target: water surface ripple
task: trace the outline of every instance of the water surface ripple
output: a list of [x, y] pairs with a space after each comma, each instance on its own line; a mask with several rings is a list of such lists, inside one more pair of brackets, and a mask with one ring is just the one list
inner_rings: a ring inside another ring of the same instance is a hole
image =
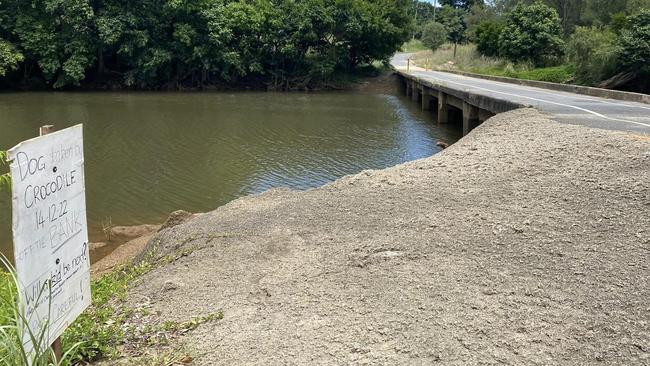
[[[241, 92], [237, 93], [22, 93], [0, 94], [0, 149], [7, 149], [21, 141], [35, 136], [40, 125], [53, 124], [58, 129], [84, 122], [88, 216], [92, 240], [101, 240], [101, 222], [110, 217], [114, 225], [126, 225], [162, 222], [171, 211], [181, 209], [196, 212], [212, 210], [238, 197], [280, 186], [303, 189], [319, 186], [343, 176], [367, 169], [379, 169], [431, 155], [439, 151], [436, 140], [456, 141], [460, 131], [436, 126], [432, 112], [424, 112], [405, 98], [392, 95], [356, 93], [272, 93]], [[0, 251], [9, 255], [11, 219], [9, 194], [0, 194]]]

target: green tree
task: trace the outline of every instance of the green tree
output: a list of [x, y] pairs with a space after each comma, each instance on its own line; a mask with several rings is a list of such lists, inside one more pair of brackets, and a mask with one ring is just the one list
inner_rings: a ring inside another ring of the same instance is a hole
[[349, 66], [354, 66], [374, 60], [384, 60], [391, 56], [411, 34], [412, 20], [408, 15], [409, 2], [405, 0], [379, 0], [373, 1], [335, 0], [334, 14], [336, 25], [334, 36], [346, 48]]
[[[627, 13], [634, 15], [644, 10], [645, 9], [646, 10], [650, 9], [650, 0], [626, 0], [626, 9]], [[622, 0], [617, 0], [620, 1]]]
[[527, 6], [519, 4], [506, 16], [506, 24], [499, 38], [499, 49], [501, 55], [513, 61], [530, 61], [539, 67], [557, 61], [562, 54], [564, 42], [561, 37], [562, 29], [557, 11], [540, 2]]
[[85, 76], [85, 72], [91, 67], [94, 60], [94, 55], [92, 21], [94, 14], [88, 0], [34, 0], [28, 3], [18, 2], [19, 1], [3, 3], [4, 10], [11, 14], [15, 14], [12, 24], [13, 32], [19, 40], [19, 46], [26, 58], [32, 60], [37, 64], [44, 79], [55, 88], [78, 84]]
[[495, 21], [486, 21], [481, 23], [480, 23], [476, 30], [475, 40], [477, 45], [477, 50], [482, 54], [488, 56], [499, 56], [499, 39], [505, 25], [501, 22]]
[[630, 69], [635, 69], [646, 73], [650, 71], [650, 9], [643, 9], [638, 14], [628, 17], [628, 26], [621, 33], [619, 40], [621, 51], [620, 60], [623, 67]]
[[461, 9], [468, 10], [472, 7], [476, 5], [484, 5], [485, 1], [483, 0], [440, 0], [439, 3], [443, 6], [448, 6]]
[[437, 15], [438, 22], [444, 25], [447, 32], [448, 41], [454, 44], [454, 56], [455, 58], [457, 44], [462, 43], [466, 40], [466, 24], [464, 20], [465, 12], [461, 9], [457, 9], [445, 4]]
[[577, 27], [567, 44], [567, 57], [569, 62], [575, 65], [576, 70], [575, 75], [578, 82], [582, 84], [593, 85], [615, 74], [617, 69], [618, 54], [619, 50], [616, 44], [617, 40], [616, 34], [610, 30], [593, 27]]
[[446, 28], [442, 24], [435, 22], [431, 22], [424, 26], [422, 33], [422, 43], [428, 48], [434, 51], [444, 44], [447, 40], [447, 32]]
[[436, 11], [432, 3], [422, 1], [418, 0], [414, 0], [413, 10], [413, 14], [415, 21], [414, 34], [415, 38], [421, 39], [422, 31], [427, 24], [435, 20], [434, 18]]
[[[22, 82], [35, 80], [44, 86], [54, 88], [73, 87], [82, 83], [144, 89], [172, 89], [219, 84], [266, 86], [274, 88], [303, 88], [330, 78], [341, 72], [354, 72], [359, 65], [386, 60], [407, 40], [413, 29], [412, 0], [98, 0], [0, 0], [0, 73], [6, 74], [1, 83], [15, 86]], [[21, 62], [24, 67], [21, 74], [15, 71]]]
[[620, 14], [625, 12], [627, 0], [586, 0], [580, 18], [581, 23], [586, 25], [603, 26], [611, 23], [613, 14]]
[[488, 22], [495, 22], [500, 20], [499, 16], [498, 16], [494, 7], [485, 5], [473, 5], [464, 17], [464, 20], [467, 26], [466, 33], [466, 38], [472, 41], [476, 41], [477, 30], [481, 23]]
[[7, 41], [0, 39], [0, 76], [4, 76], [7, 72], [15, 70], [18, 66], [19, 63], [23, 61], [24, 57], [15, 47], [15, 46]]

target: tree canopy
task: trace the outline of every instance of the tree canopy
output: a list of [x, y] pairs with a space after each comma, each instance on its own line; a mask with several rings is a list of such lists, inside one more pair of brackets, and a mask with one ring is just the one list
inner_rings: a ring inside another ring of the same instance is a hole
[[473, 6], [478, 5], [482, 5], [485, 3], [484, 0], [440, 0], [439, 3], [443, 6], [448, 6], [456, 8], [461, 8], [467, 10], [468, 10]]
[[561, 36], [562, 30], [559, 17], [555, 10], [538, 2], [532, 5], [527, 6], [519, 4], [507, 15], [505, 27], [500, 33], [499, 42], [499, 47], [501, 55], [514, 61], [527, 60], [537, 65], [545, 64], [551, 59], [559, 57], [563, 51], [564, 42]]
[[621, 49], [621, 61], [622, 65], [628, 68], [638, 68], [645, 72], [650, 72], [650, 9], [645, 9], [638, 14], [631, 16], [628, 20], [628, 27], [623, 30], [620, 37]]
[[115, 87], [150, 88], [170, 88], [191, 87], [215, 84], [260, 84], [282, 89], [302, 88], [332, 77], [335, 73], [353, 71], [358, 65], [389, 58], [408, 37], [411, 29], [410, 0], [89, 0], [0, 0], [0, 76], [6, 75], [0, 82], [6, 87], [28, 87], [59, 88], [85, 84]]
[[425, 26], [422, 32], [422, 43], [428, 48], [432, 50], [436, 50], [446, 42], [448, 35], [445, 26], [439, 23], [435, 22], [431, 22]]

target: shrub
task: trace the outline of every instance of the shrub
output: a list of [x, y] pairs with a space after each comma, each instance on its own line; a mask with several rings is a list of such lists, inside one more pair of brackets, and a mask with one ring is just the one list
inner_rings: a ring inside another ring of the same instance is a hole
[[650, 72], [650, 9], [644, 9], [635, 15], [628, 17], [627, 26], [621, 33], [619, 40], [621, 51], [621, 66], [632, 69], [638, 68], [642, 72]]
[[425, 47], [420, 39], [411, 39], [403, 44], [401, 48], [402, 53], [403, 52], [410, 52], [408, 53], [423, 51], [427, 50], [427, 47]]
[[512, 76], [517, 78], [524, 79], [542, 81], [557, 83], [571, 83], [574, 79], [574, 71], [573, 67], [565, 65], [560, 66], [541, 68], [537, 68], [526, 71], [517, 72]]
[[499, 52], [499, 37], [504, 27], [504, 23], [493, 21], [486, 21], [479, 24], [476, 30], [476, 36], [477, 50], [482, 54], [488, 56], [498, 56]]
[[[33, 315], [28, 315], [25, 308], [20, 304], [18, 290], [18, 282], [15, 270], [4, 256], [0, 255], [0, 366], [23, 366], [27, 365], [40, 366], [59, 366], [70, 364], [69, 352], [64, 353], [60, 360], [55, 360], [54, 350], [47, 344], [49, 327], [47, 321], [38, 329], [34, 329], [30, 326]], [[50, 286], [44, 285], [38, 294], [36, 302], [43, 301], [42, 298], [49, 298]], [[31, 351], [25, 347], [23, 334], [30, 339], [33, 349]], [[79, 344], [75, 344], [70, 349], [71, 353]], [[5, 268], [9, 272], [4, 272]]]
[[595, 27], [578, 27], [569, 40], [566, 51], [568, 60], [575, 68], [576, 81], [579, 83], [592, 85], [609, 77], [616, 73], [617, 69], [618, 49], [616, 45], [616, 36], [611, 30], [605, 29], [599, 29]]
[[16, 50], [15, 46], [8, 42], [0, 38], [0, 76], [4, 76], [7, 72], [15, 70], [20, 62], [22, 62], [24, 58], [22, 54]]
[[446, 42], [448, 35], [447, 31], [444, 25], [436, 22], [430, 22], [424, 26], [422, 33], [422, 42], [428, 49], [435, 50], [442, 46]]
[[557, 61], [562, 54], [564, 43], [561, 37], [562, 29], [557, 11], [540, 2], [527, 6], [519, 4], [508, 14], [505, 26], [499, 37], [499, 49], [501, 55], [513, 61], [529, 61], [537, 66], [541, 66]]

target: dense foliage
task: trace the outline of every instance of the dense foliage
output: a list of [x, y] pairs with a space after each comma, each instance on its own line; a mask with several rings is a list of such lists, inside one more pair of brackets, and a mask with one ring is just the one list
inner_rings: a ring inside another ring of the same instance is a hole
[[487, 21], [480, 24], [479, 25], [476, 30], [475, 38], [477, 46], [477, 50], [482, 54], [488, 56], [497, 56], [499, 52], [499, 38], [504, 27], [503, 22], [493, 21]]
[[224, 84], [255, 84], [280, 89], [306, 88], [328, 80], [338, 73], [352, 71], [359, 65], [377, 60], [386, 60], [411, 34], [410, 0], [79, 0], [0, 0], [0, 76], [4, 74], [3, 87], [29, 87], [58, 88], [81, 85], [144, 88], [174, 88]]
[[[650, 6], [650, 0], [494, 0], [469, 4], [461, 1], [444, 1], [435, 13], [435, 20], [445, 25], [450, 43], [475, 43], [479, 53], [490, 58], [492, 73], [504, 73], [513, 74], [515, 69], [524, 70], [537, 67], [545, 67], [543, 75], [532, 75], [533, 77], [582, 84], [644, 92], [650, 91]], [[498, 71], [497, 63], [509, 69]], [[459, 31], [450, 32], [452, 28]]]
[[466, 33], [467, 25], [464, 19], [465, 11], [461, 9], [448, 6], [443, 6], [440, 10], [437, 15], [438, 22], [444, 25], [445, 29], [446, 29], [448, 41], [455, 44], [464, 42], [466, 39]]
[[650, 9], [645, 9], [639, 13], [628, 18], [627, 27], [622, 30], [620, 37], [620, 42], [621, 52], [620, 59], [623, 66], [629, 68], [637, 68], [644, 72], [650, 71]]
[[570, 38], [567, 47], [567, 55], [568, 61], [576, 67], [575, 76], [578, 82], [585, 84], [595, 84], [614, 75], [617, 69], [618, 55], [618, 48], [616, 42], [616, 36], [613, 31], [599, 29], [594, 27], [578, 27]]
[[435, 50], [444, 44], [447, 40], [448, 35], [445, 26], [439, 23], [435, 22], [431, 22], [425, 26], [422, 31], [422, 42], [428, 49]]
[[461, 8], [467, 10], [476, 5], [482, 5], [486, 2], [483, 0], [440, 0], [439, 3], [443, 6], [448, 6], [456, 8]]
[[536, 65], [545, 65], [558, 58], [563, 52], [564, 41], [561, 37], [561, 29], [560, 20], [555, 10], [541, 3], [536, 3], [530, 6], [518, 5], [506, 16], [506, 24], [499, 37], [499, 54], [513, 61], [529, 61]]

